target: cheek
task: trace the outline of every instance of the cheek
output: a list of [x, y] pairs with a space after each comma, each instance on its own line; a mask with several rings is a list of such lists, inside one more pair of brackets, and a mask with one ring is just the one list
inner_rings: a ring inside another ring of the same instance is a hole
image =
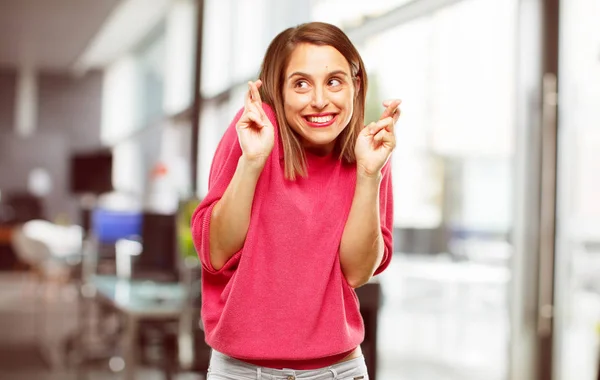
[[343, 108], [343, 115], [342, 122], [345, 128], [352, 118], [354, 107], [354, 97], [350, 94], [346, 93], [345, 95], [337, 98], [337, 103], [338, 107]]
[[310, 99], [307, 95], [294, 93], [288, 93], [284, 98], [284, 103], [286, 110], [291, 111], [298, 111], [303, 109], [310, 103]]
[[336, 93], [332, 93], [332, 94], [331, 98], [338, 104], [343, 105], [346, 107], [353, 105], [354, 97], [354, 93], [351, 91], [341, 91]]
[[336, 98], [335, 102], [338, 107], [343, 108], [344, 112], [351, 116], [352, 112], [353, 114], [354, 100], [352, 96], [343, 95], [345, 96], [340, 96]]

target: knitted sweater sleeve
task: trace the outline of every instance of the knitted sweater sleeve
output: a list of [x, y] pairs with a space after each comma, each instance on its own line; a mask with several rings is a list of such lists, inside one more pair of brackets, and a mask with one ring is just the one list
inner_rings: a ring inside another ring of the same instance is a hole
[[391, 160], [390, 158], [383, 169], [383, 175], [382, 182], [380, 186], [380, 213], [381, 229], [384, 242], [384, 254], [381, 263], [375, 272], [374, 276], [384, 271], [390, 263], [393, 252], [393, 200], [392, 181]]
[[210, 241], [209, 237], [211, 216], [213, 208], [223, 195], [229, 184], [236, 170], [238, 161], [242, 154], [241, 148], [238, 141], [235, 125], [241, 117], [243, 110], [242, 108], [237, 114], [227, 129], [218, 145], [212, 161], [209, 177], [208, 192], [194, 212], [191, 221], [191, 228], [193, 241], [201, 263], [204, 270], [213, 273], [227, 270], [237, 262], [239, 252], [229, 259], [225, 266], [217, 271], [211, 264], [210, 259]]

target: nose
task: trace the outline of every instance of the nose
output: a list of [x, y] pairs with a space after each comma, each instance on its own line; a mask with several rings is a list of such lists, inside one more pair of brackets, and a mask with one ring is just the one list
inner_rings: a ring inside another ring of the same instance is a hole
[[325, 89], [321, 86], [317, 86], [314, 88], [313, 95], [311, 105], [313, 108], [321, 110], [325, 108], [329, 103]]

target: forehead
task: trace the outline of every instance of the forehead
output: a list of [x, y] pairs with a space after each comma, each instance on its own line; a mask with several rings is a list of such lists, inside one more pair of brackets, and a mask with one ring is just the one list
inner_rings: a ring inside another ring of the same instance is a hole
[[290, 58], [286, 71], [286, 77], [290, 74], [297, 71], [309, 74], [317, 74], [320, 72], [329, 72], [335, 70], [342, 70], [350, 75], [350, 65], [343, 55], [339, 51], [333, 47], [328, 45], [316, 45], [303, 43], [296, 46], [292, 52]]

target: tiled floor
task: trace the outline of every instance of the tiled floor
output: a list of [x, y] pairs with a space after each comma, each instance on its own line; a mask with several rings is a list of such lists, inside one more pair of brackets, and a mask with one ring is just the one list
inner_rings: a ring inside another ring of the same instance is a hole
[[[2, 291], [0, 295], [0, 380], [77, 380], [75, 368], [69, 368], [61, 363], [61, 353], [64, 347], [63, 338], [70, 336], [74, 331], [76, 324], [76, 294], [68, 287], [59, 292], [52, 286], [46, 287], [43, 295], [51, 306], [47, 310], [47, 314], [52, 320], [51, 324], [41, 320], [34, 320], [35, 316], [41, 315], [40, 304], [34, 304], [34, 290], [32, 278], [24, 273], [0, 273], [0, 287]], [[106, 369], [92, 369], [87, 380], [101, 380], [118, 379], [117, 375]], [[151, 380], [164, 378], [154, 371], [146, 370], [140, 378]], [[46, 349], [42, 351], [38, 348], [41, 341]], [[50, 369], [49, 362], [53, 362], [54, 366]], [[180, 377], [182, 380], [191, 378]]]
[[[482, 379], [502, 379], [497, 368], [478, 368], [487, 363], [480, 356], [486, 356], [484, 346], [493, 351], [502, 346], [506, 330], [504, 322], [490, 319], [490, 315], [499, 313], [493, 309], [478, 321], [473, 317], [467, 318], [454, 312], [440, 309], [449, 305], [441, 305], [439, 301], [451, 302], [456, 294], [440, 291], [439, 285], [406, 281], [402, 259], [395, 261], [381, 278], [385, 300], [380, 316], [379, 353], [379, 380]], [[75, 324], [76, 306], [73, 292], [58, 293], [47, 287], [45, 296], [52, 300], [53, 308], [49, 310], [55, 321], [49, 328], [34, 330], [34, 317], [37, 313], [34, 306], [31, 280], [21, 274], [1, 274], [0, 286], [3, 290], [0, 297], [0, 331], [1, 335], [0, 352], [0, 379], [37, 379], [41, 380], [76, 379], [73, 370], [63, 370], [49, 371], [33, 347], [36, 337], [49, 342], [50, 353], [59, 353], [61, 338], [69, 334]], [[96, 371], [91, 379], [110, 379], [119, 377], [109, 371]], [[480, 332], [485, 331], [491, 322], [501, 327], [482, 341]], [[147, 369], [142, 377], [146, 380], [161, 379], [160, 375]], [[478, 351], [469, 353], [469, 347], [476, 347]], [[54, 358], [54, 362], [60, 362], [60, 358]], [[503, 357], [496, 353], [496, 359]]]
[[[380, 315], [378, 380], [506, 380], [508, 331], [506, 292], [506, 272], [502, 270], [490, 271], [437, 259], [432, 264], [431, 257], [407, 257], [398, 255], [380, 278], [384, 295], [384, 302]], [[48, 289], [47, 297], [54, 299], [57, 306], [52, 312], [56, 321], [45, 333], [33, 328], [35, 311], [30, 280], [19, 274], [2, 273], [0, 279], [0, 380], [75, 380], [74, 370], [50, 371], [34, 349], [35, 337], [45, 336], [50, 343], [60, 341], [59, 337], [67, 335], [74, 324], [75, 306], [72, 293], [64, 292], [60, 295]], [[89, 380], [119, 379], [119, 375], [106, 370], [95, 370]], [[147, 380], [163, 379], [156, 371], [144, 369], [137, 378]], [[192, 375], [180, 375], [179, 380], [193, 379]], [[60, 345], [56, 344], [53, 351], [58, 352]], [[587, 363], [587, 374], [593, 371]], [[578, 380], [588, 380], [588, 377], [577, 377]]]
[[[403, 256], [397, 255], [388, 269], [380, 276], [385, 302], [380, 315], [379, 351], [381, 380], [477, 380], [481, 379], [498, 380], [505, 378], [508, 335], [505, 298], [505, 279], [502, 275], [494, 281], [469, 282], [460, 264], [434, 258], [430, 257]], [[449, 272], [459, 269], [458, 278]], [[446, 273], [440, 276], [439, 269]]]

